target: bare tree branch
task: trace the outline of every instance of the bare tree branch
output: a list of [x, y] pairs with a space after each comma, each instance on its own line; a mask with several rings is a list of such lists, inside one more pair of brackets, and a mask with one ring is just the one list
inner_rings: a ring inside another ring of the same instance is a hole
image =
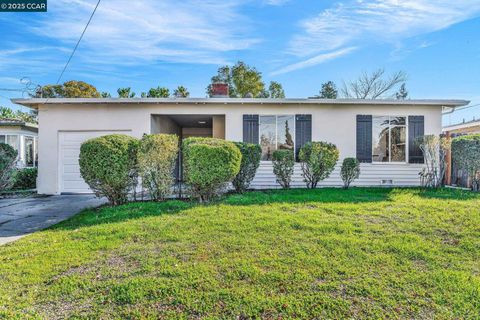
[[397, 87], [400, 84], [406, 81], [407, 75], [402, 71], [397, 72], [385, 79], [385, 69], [379, 69], [370, 74], [363, 72], [357, 80], [349, 82], [348, 84], [344, 82], [342, 90], [342, 94], [345, 98], [368, 99], [376, 99], [386, 97], [392, 97], [395, 95], [391, 91]]

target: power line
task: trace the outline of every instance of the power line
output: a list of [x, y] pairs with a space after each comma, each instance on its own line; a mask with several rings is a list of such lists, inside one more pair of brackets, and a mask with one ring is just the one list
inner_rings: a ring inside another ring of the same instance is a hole
[[88, 27], [99, 5], [101, 1], [102, 0], [98, 0], [98, 1], [86, 25], [83, 31], [74, 48], [70, 56], [61, 73], [56, 82], [57, 86], [58, 85], [63, 75], [66, 70], [76, 51]]

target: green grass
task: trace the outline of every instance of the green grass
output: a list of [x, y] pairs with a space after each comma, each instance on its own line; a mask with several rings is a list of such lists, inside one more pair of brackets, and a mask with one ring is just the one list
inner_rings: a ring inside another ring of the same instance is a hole
[[480, 318], [480, 195], [456, 190], [423, 191], [416, 189], [359, 189], [330, 189], [254, 192], [243, 195], [231, 195], [216, 203], [205, 205], [176, 201], [160, 203], [132, 203], [120, 207], [89, 210], [49, 229], [0, 248], [0, 318], [117, 318], [121, 319], [168, 318], [263, 318], [267, 319], [306, 318], [424, 318], [429, 319]]

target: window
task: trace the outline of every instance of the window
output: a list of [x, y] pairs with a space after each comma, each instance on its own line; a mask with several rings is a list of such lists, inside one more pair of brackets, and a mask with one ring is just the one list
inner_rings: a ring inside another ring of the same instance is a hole
[[380, 116], [375, 116], [372, 118], [373, 150], [373, 162], [406, 162], [406, 117]]
[[34, 139], [33, 137], [25, 136], [24, 140], [25, 146], [25, 151], [24, 149], [25, 155], [25, 165], [28, 167], [33, 167], [35, 163], [35, 156], [34, 149], [35, 151], [34, 144]]
[[294, 150], [294, 131], [295, 119], [294, 115], [277, 115], [259, 116], [259, 133], [260, 145], [262, 149], [262, 155], [261, 160], [266, 161], [271, 161], [274, 150], [281, 149]]
[[4, 143], [8, 144], [16, 150], [18, 151], [19, 149], [19, 143], [18, 135], [0, 135], [0, 143]]

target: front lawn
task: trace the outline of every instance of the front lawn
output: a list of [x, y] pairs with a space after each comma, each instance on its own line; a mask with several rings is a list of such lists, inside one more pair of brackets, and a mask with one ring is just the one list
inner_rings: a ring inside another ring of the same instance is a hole
[[27, 315], [40, 318], [223, 318], [410, 318], [475, 318], [480, 316], [480, 196], [472, 193], [452, 190], [426, 191], [415, 189], [360, 189], [328, 189], [257, 192], [229, 196], [214, 204], [204, 205], [175, 201], [160, 203], [133, 203], [118, 207], [86, 211], [48, 230], [34, 234], [15, 243], [0, 247], [0, 317], [24, 319]]

